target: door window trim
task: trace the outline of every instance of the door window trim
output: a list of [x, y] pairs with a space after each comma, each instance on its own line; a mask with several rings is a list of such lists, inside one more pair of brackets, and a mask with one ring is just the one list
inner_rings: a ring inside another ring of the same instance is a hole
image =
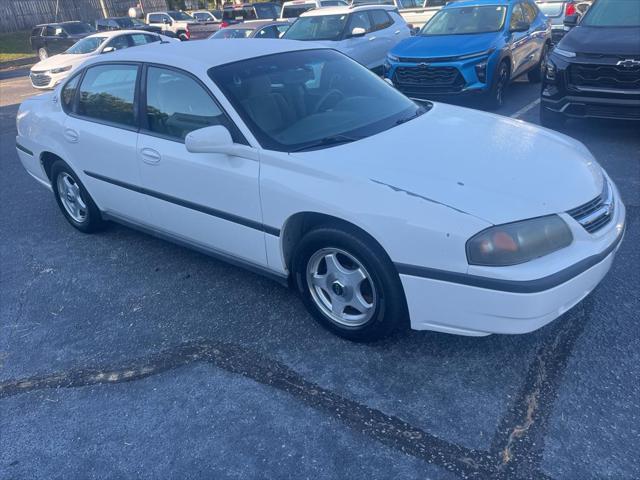
[[198, 77], [187, 71], [177, 67], [154, 63], [144, 63], [139, 85], [140, 90], [139, 107], [140, 116], [138, 124], [139, 128], [138, 132], [150, 136], [166, 140], [184, 144], [185, 140], [176, 137], [152, 131], [149, 129], [148, 120], [146, 113], [147, 109], [147, 76], [148, 68], [151, 67], [172, 71], [185, 76], [195, 81], [213, 101], [216, 106], [220, 109], [221, 113], [228, 122], [231, 136], [234, 142], [240, 144], [250, 146], [250, 144], [240, 130], [236, 124], [211, 91]]

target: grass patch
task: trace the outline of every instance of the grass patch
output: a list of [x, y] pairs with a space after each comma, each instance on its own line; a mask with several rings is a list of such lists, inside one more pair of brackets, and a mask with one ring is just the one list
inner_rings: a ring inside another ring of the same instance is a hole
[[35, 55], [29, 44], [30, 30], [7, 33], [0, 33], [0, 62], [5, 61], [34, 56]]

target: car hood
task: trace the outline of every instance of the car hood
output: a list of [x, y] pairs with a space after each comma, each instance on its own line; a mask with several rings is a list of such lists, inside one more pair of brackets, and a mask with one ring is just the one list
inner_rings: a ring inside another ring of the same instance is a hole
[[31, 71], [43, 71], [69, 66], [75, 67], [88, 58], [94, 55], [92, 52], [87, 54], [61, 54], [55, 55], [37, 63], [31, 67]]
[[579, 53], [585, 53], [611, 55], [619, 55], [640, 56], [640, 27], [599, 27], [577, 26], [568, 32], [558, 44], [558, 48]]
[[499, 32], [493, 32], [491, 33], [469, 35], [450, 35], [418, 36], [411, 37], [402, 41], [392, 49], [390, 53], [397, 56], [406, 57], [449, 57], [470, 54], [485, 51], [492, 47], [503, 33]]
[[[336, 147], [331, 161], [338, 172], [346, 172], [345, 161], [353, 166], [348, 171], [381, 189], [390, 189], [400, 195], [408, 195], [444, 205], [460, 212], [472, 215], [493, 224], [498, 224], [566, 211], [592, 200], [602, 191], [603, 179], [602, 169], [583, 144], [564, 135], [521, 121], [464, 108], [435, 103], [433, 109], [415, 119], [374, 136], [355, 142]], [[321, 151], [307, 153], [321, 155]]]

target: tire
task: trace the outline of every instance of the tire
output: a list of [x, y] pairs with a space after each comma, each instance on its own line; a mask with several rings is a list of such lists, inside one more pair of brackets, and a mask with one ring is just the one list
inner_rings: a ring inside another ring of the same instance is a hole
[[179, 32], [177, 35], [178, 39], [181, 41], [187, 41], [190, 39], [186, 36], [188, 35], [184, 32]]
[[105, 225], [99, 210], [83, 185], [68, 165], [63, 160], [58, 160], [51, 166], [51, 182], [55, 198], [60, 209], [67, 220], [72, 226], [84, 233], [91, 233], [100, 230]]
[[529, 71], [527, 75], [529, 82], [534, 83], [539, 83], [542, 79], [545, 72], [547, 62], [548, 48], [549, 46], [546, 42], [541, 53], [541, 57], [540, 61], [536, 67]]
[[540, 122], [542, 126], [552, 129], [557, 129], [562, 127], [566, 122], [566, 117], [561, 113], [556, 112], [548, 109], [541, 105], [540, 110]]
[[[363, 234], [333, 225], [324, 225], [307, 233], [300, 241], [293, 256], [292, 267], [295, 286], [309, 312], [323, 326], [335, 334], [351, 341], [366, 342], [378, 340], [389, 336], [408, 320], [405, 296], [399, 277], [392, 262], [382, 248]], [[318, 279], [314, 286], [314, 276]]]
[[504, 105], [504, 96], [509, 84], [510, 76], [509, 67], [506, 61], [503, 60], [498, 66], [496, 70], [491, 88], [487, 94], [486, 103], [488, 110], [494, 110], [498, 109]]
[[37, 52], [40, 60], [43, 61], [49, 58], [49, 54], [46, 48], [42, 47], [40, 47]]

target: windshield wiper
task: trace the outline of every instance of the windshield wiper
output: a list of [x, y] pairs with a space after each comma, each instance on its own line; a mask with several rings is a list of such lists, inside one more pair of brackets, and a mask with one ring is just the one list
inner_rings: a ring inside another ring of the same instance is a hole
[[421, 106], [417, 108], [416, 112], [408, 117], [403, 118], [396, 121], [396, 125], [399, 125], [407, 122], [413, 119], [418, 117], [427, 111], [427, 108]]
[[345, 135], [335, 135], [331, 136], [325, 137], [319, 140], [292, 150], [288, 153], [292, 153], [304, 151], [322, 147], [332, 146], [344, 143], [348, 143], [356, 141], [362, 137], [353, 137]]

